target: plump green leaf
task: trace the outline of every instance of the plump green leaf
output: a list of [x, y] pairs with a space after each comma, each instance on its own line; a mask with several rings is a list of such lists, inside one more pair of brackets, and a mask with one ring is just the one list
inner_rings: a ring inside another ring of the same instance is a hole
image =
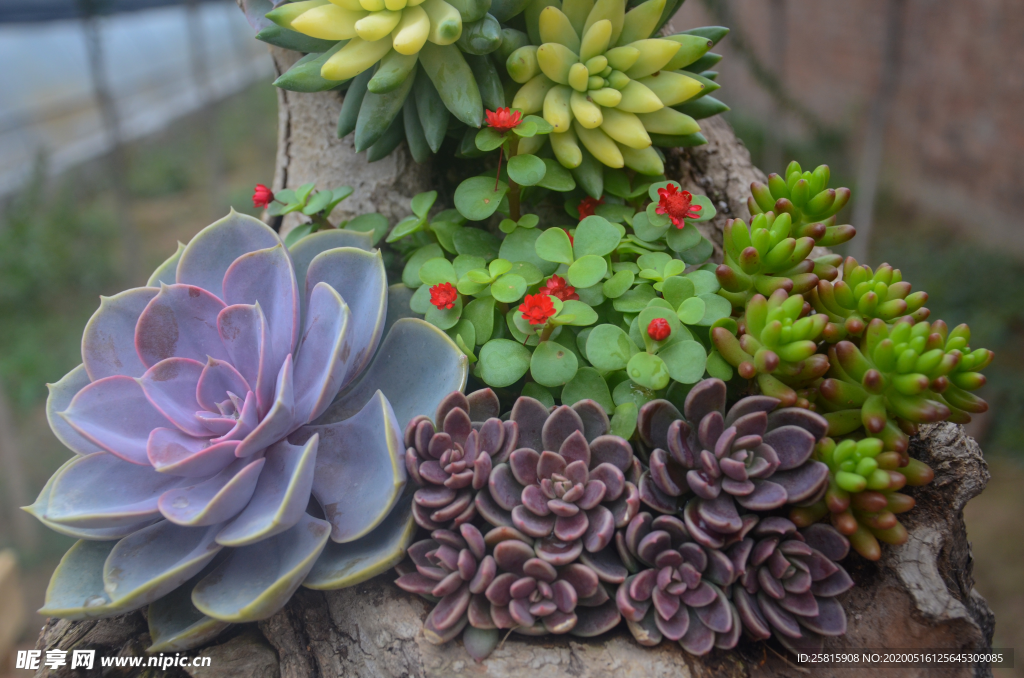
[[671, 224], [670, 221], [663, 222], [657, 226], [653, 225], [645, 212], [641, 212], [634, 215], [632, 226], [636, 237], [645, 242], [655, 242], [661, 239], [667, 232]]
[[693, 197], [692, 204], [701, 207], [700, 217], [693, 219], [687, 219], [687, 222], [704, 222], [712, 219], [716, 216], [717, 211], [711, 199], [704, 195], [696, 194]]
[[521, 277], [526, 281], [527, 285], [533, 285], [538, 283], [543, 279], [544, 275], [538, 268], [529, 262], [517, 261], [509, 268], [509, 273], [515, 274]]
[[565, 168], [555, 160], [548, 158], [544, 158], [543, 161], [546, 167], [546, 171], [543, 178], [539, 181], [537, 185], [544, 188], [558, 192], [566, 192], [571, 191], [576, 188], [576, 183], [570, 171]]
[[468, 255], [481, 257], [488, 261], [498, 257], [501, 242], [495, 235], [478, 228], [463, 228], [455, 232], [453, 239], [456, 250], [460, 255]]
[[576, 355], [566, 347], [554, 341], [543, 341], [538, 344], [533, 354], [530, 367], [531, 375], [536, 382], [546, 387], [555, 387], [563, 385], [575, 376], [578, 368], [578, 363]]
[[562, 404], [571, 405], [582, 400], [589, 399], [594, 400], [610, 415], [614, 409], [614, 404], [608, 384], [596, 368], [583, 366], [578, 368], [574, 377], [566, 383], [562, 390], [561, 397]]
[[415, 195], [411, 202], [411, 208], [415, 215], [421, 218], [425, 218], [436, 200], [437, 196], [437, 191], [430, 191]]
[[593, 215], [587, 217], [579, 223], [574, 232], [573, 251], [577, 259], [587, 255], [603, 256], [612, 252], [619, 244], [621, 237], [620, 232], [612, 223], [600, 216]]
[[703, 316], [697, 324], [701, 326], [710, 326], [717, 321], [724, 318], [728, 318], [732, 312], [732, 306], [730, 302], [717, 294], [711, 293], [707, 293], [697, 297], [705, 303], [705, 311]]
[[573, 321], [567, 324], [575, 326], [589, 326], [598, 321], [598, 314], [592, 307], [583, 301], [573, 300], [568, 300], [563, 303], [559, 316], [570, 315], [574, 316]]
[[308, 223], [306, 224], [300, 224], [290, 231], [289, 231], [284, 240], [284, 247], [289, 248], [304, 237], [310, 234], [312, 231], [313, 223]]
[[692, 384], [700, 380], [704, 375], [707, 358], [706, 350], [703, 345], [695, 341], [680, 341], [669, 346], [660, 351], [658, 355], [664, 362], [672, 379], [681, 383]]
[[546, 171], [546, 165], [541, 159], [534, 155], [530, 154], [517, 155], [509, 159], [507, 165], [507, 171], [510, 179], [523, 186], [532, 186], [537, 184], [544, 178]]
[[613, 307], [618, 311], [625, 313], [638, 313], [646, 307], [649, 301], [657, 296], [652, 286], [645, 284], [641, 284], [636, 287], [628, 291], [618, 298], [613, 300]]
[[626, 402], [616, 406], [610, 424], [610, 433], [621, 437], [628, 440], [635, 434], [638, 414], [638, 406], [633, 402]]
[[491, 285], [491, 293], [494, 299], [500, 302], [507, 303], [512, 303], [521, 299], [526, 292], [527, 288], [527, 283], [521, 276], [509, 273], [500, 278]]
[[454, 258], [453, 265], [457, 275], [461, 278], [466, 275], [472, 270], [483, 269], [488, 265], [482, 257], [469, 255], [459, 255]]
[[539, 234], [535, 242], [536, 254], [545, 261], [569, 265], [573, 263], [573, 249], [567, 233], [562, 228], [549, 228]]
[[403, 270], [402, 281], [407, 287], [414, 288], [418, 288], [422, 283], [419, 274], [419, 270], [424, 263], [429, 260], [438, 257], [443, 257], [443, 252], [440, 246], [434, 242], [417, 250], [412, 255]]
[[627, 366], [627, 373], [632, 380], [643, 387], [656, 391], [666, 388], [670, 380], [670, 375], [667, 367], [660, 357], [644, 352], [634, 354]]
[[533, 120], [525, 120], [513, 129], [513, 132], [520, 137], [527, 138], [535, 136], [538, 132], [538, 124]]
[[[654, 391], [639, 384], [630, 379], [628, 375], [612, 389], [613, 400], [616, 406], [629, 402], [633, 403], [638, 409], [656, 397]], [[625, 371], [620, 374], [626, 375]]]
[[527, 397], [533, 398], [539, 401], [547, 407], [552, 409], [555, 405], [555, 401], [550, 391], [546, 388], [535, 382], [527, 382], [524, 386], [521, 395]]
[[638, 352], [637, 346], [621, 328], [608, 324], [602, 324], [593, 328], [586, 340], [586, 355], [588, 360], [596, 368], [605, 372], [615, 370], [625, 369], [631, 357]]
[[478, 269], [473, 269], [467, 272], [464, 277], [469, 281], [479, 284], [489, 284], [494, 281], [494, 276], [491, 275], [487, 269], [480, 268]]
[[376, 244], [387, 232], [389, 225], [387, 218], [378, 213], [367, 213], [356, 217], [345, 224], [344, 229], [361, 232], [371, 232], [372, 244]]
[[712, 271], [698, 270], [690, 273], [684, 276], [694, 284], [694, 294], [700, 296], [705, 294], [717, 292], [720, 288], [717, 278]]
[[476, 133], [475, 142], [478, 149], [486, 152], [494, 150], [501, 146], [505, 138], [505, 134], [491, 127], [485, 127]]
[[324, 210], [332, 200], [333, 196], [333, 191], [319, 191], [308, 200], [306, 205], [301, 212], [306, 215], [312, 215]]
[[463, 316], [454, 326], [447, 330], [447, 334], [454, 340], [461, 336], [467, 348], [472, 349], [476, 344], [476, 330], [474, 324], [465, 318], [465, 311], [464, 309]]
[[454, 285], [458, 280], [454, 267], [448, 260], [442, 257], [437, 257], [424, 262], [419, 271], [420, 280], [426, 285], [431, 286], [443, 283], [450, 283]]
[[591, 254], [587, 254], [578, 259], [569, 266], [567, 277], [570, 284], [578, 288], [587, 288], [597, 284], [601, 281], [607, 272], [607, 262], [603, 257]]
[[726, 382], [732, 379], [734, 372], [732, 367], [721, 355], [717, 350], [712, 350], [707, 359], [706, 370], [711, 377], [721, 379]]
[[675, 276], [665, 281], [662, 290], [663, 297], [673, 308], [678, 309], [685, 300], [694, 296], [696, 292], [695, 285], [689, 277]]
[[687, 223], [684, 228], [670, 227], [666, 234], [666, 242], [671, 249], [676, 252], [684, 252], [698, 245], [701, 240], [701, 235], [696, 226]]
[[416, 289], [410, 300], [409, 305], [411, 310], [416, 313], [422, 315], [426, 314], [432, 306], [430, 302], [429, 286], [422, 285]]
[[688, 325], [697, 325], [704, 318], [706, 307], [704, 300], [699, 297], [690, 297], [682, 302], [679, 307], [677, 315], [680, 321]]
[[477, 345], [485, 343], [491, 338], [494, 326], [494, 314], [495, 300], [490, 297], [473, 300], [465, 306], [462, 318], [472, 323], [475, 328], [475, 336]]
[[530, 367], [531, 354], [529, 349], [514, 341], [503, 339], [492, 339], [482, 346], [479, 352], [478, 375], [487, 385], [497, 388], [503, 388], [511, 385], [520, 379]]
[[634, 275], [631, 271], [625, 270], [620, 270], [607, 280], [603, 284], [602, 290], [605, 297], [614, 299], [623, 295], [632, 285], [635, 279]]
[[439, 309], [432, 305], [424, 316], [425, 320], [442, 330], [447, 330], [455, 325], [460, 319], [463, 308], [463, 302], [461, 296], [459, 296], [451, 309]]
[[530, 122], [536, 125], [536, 134], [550, 134], [554, 129], [553, 125], [541, 116], [531, 115], [524, 116], [524, 122]]
[[549, 275], [557, 269], [559, 263], [546, 261], [538, 256], [536, 248], [536, 242], [543, 232], [535, 228], [520, 228], [510, 234], [502, 241], [499, 251], [499, 257], [515, 262], [525, 262], [533, 265], [544, 275]]
[[583, 288], [585, 287], [576, 288], [576, 292], [581, 301], [592, 307], [597, 307], [605, 301], [605, 297], [602, 291], [602, 285], [594, 285], [594, 286]]
[[488, 177], [473, 177], [462, 182], [456, 190], [454, 200], [456, 207], [463, 216], [472, 221], [481, 221], [490, 217], [498, 208], [508, 189], [508, 185], [503, 182], [497, 182], [497, 191], [495, 187], [495, 181]]
[[673, 228], [671, 218], [667, 215], [657, 213], [658, 202], [656, 201], [651, 203], [646, 207], [645, 214], [651, 227], [656, 228]]
[[539, 216], [535, 214], [523, 214], [518, 221], [517, 225], [524, 228], [535, 228], [539, 223]]
[[690, 249], [680, 253], [680, 255], [684, 262], [689, 265], [698, 265], [708, 260], [714, 252], [713, 246], [707, 238], [701, 237], [700, 241], [697, 245]]
[[510, 261], [498, 258], [492, 261], [488, 264], [488, 271], [492, 277], [498, 277], [510, 271], [513, 265]]
[[399, 240], [421, 230], [425, 227], [426, 223], [424, 219], [413, 215], [405, 218], [398, 222], [387, 237], [386, 242], [391, 243]]

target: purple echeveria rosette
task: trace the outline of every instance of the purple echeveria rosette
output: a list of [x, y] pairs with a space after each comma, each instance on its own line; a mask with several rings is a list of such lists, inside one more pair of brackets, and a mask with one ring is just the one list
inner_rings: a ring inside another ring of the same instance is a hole
[[819, 523], [800, 530], [785, 517], [764, 518], [741, 542], [733, 545], [728, 552], [736, 569], [743, 574], [733, 585], [732, 598], [748, 635], [755, 639], [767, 639], [773, 635], [793, 653], [821, 651], [824, 636], [839, 636], [846, 632], [847, 624], [844, 611], [836, 596], [852, 588], [854, 583], [843, 567], [836, 562], [848, 555], [849, 541], [831, 526]]
[[[417, 416], [408, 423], [405, 433], [406, 454], [405, 459], [407, 471], [419, 488], [415, 493], [413, 511], [416, 522], [426, 530], [456, 527], [473, 519], [476, 514], [475, 493], [486, 486], [494, 464], [505, 462], [517, 443], [518, 437], [516, 422], [502, 422], [497, 416], [500, 408], [496, 394], [488, 388], [466, 395], [459, 392], [450, 393], [440, 404], [433, 423], [427, 416]], [[481, 418], [474, 422], [473, 415]]]
[[556, 407], [551, 411], [533, 398], [521, 397], [515, 402], [509, 419], [518, 426], [519, 446], [509, 456], [508, 463], [495, 465], [486, 490], [477, 495], [477, 506], [482, 516], [494, 525], [512, 526], [527, 536], [536, 539], [538, 556], [556, 566], [574, 562], [583, 551], [592, 554], [600, 552], [611, 544], [616, 528], [624, 527], [639, 509], [639, 495], [635, 483], [639, 476], [639, 464], [628, 441], [608, 434], [609, 421], [601, 406], [586, 399], [573, 405]]
[[726, 593], [739, 574], [733, 562], [720, 550], [701, 545], [690, 539], [683, 521], [674, 516], [662, 515], [656, 517], [641, 511], [630, 523], [621, 542], [627, 550], [621, 557], [636, 571], [619, 586], [616, 596], [617, 605], [637, 641], [646, 646], [658, 645], [663, 638], [676, 641], [687, 651], [699, 657], [715, 647], [729, 649], [737, 645], [742, 628], [740, 619]]
[[640, 409], [638, 428], [644, 443], [652, 448], [648, 469], [639, 485], [641, 501], [658, 512], [675, 514], [681, 501], [685, 501], [683, 516], [690, 537], [709, 548], [721, 548], [737, 540], [754, 512], [771, 511], [784, 505], [817, 501], [827, 488], [828, 467], [811, 458], [816, 441], [827, 433], [827, 422], [818, 414], [799, 408], [776, 409], [779, 400], [765, 396], [743, 397], [726, 412], [726, 384], [719, 379], [709, 379], [696, 384], [685, 399], [683, 418], [672, 404], [664, 400], [651, 401]]
[[[58, 470], [29, 510], [53, 530], [80, 538], [55, 570], [43, 612], [71, 619], [105, 617], [148, 605], [155, 649], [183, 649], [206, 641], [230, 623], [262, 620], [282, 607], [301, 583], [321, 589], [343, 586], [395, 564], [413, 532], [408, 503], [393, 513], [407, 479], [402, 458], [402, 426], [415, 414], [434, 411], [444, 395], [466, 383], [466, 359], [444, 334], [420, 320], [387, 318], [388, 287], [382, 259], [364, 234], [335, 230], [314, 234], [286, 249], [275, 232], [258, 220], [234, 213], [203, 230], [156, 271], [148, 284], [104, 299], [82, 335], [82, 364], [51, 387], [46, 412], [55, 435], [77, 455]], [[401, 381], [390, 361], [407, 360]], [[312, 496], [321, 511], [306, 513]], [[374, 530], [372, 543], [360, 541]]]

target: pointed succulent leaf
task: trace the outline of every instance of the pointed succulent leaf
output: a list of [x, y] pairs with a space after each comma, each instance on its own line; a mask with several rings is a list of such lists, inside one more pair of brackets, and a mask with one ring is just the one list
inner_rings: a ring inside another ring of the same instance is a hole
[[370, 252], [373, 248], [371, 234], [354, 230], [340, 229], [325, 229], [309, 235], [301, 239], [289, 247], [289, 251], [293, 264], [299, 295], [301, 314], [300, 318], [304, 318], [307, 300], [305, 295], [307, 271], [311, 262], [321, 253], [338, 248], [356, 248]]
[[300, 522], [284, 532], [262, 541], [230, 551], [227, 557], [197, 584], [192, 595], [193, 604], [204, 614], [222, 621], [241, 623], [266, 619], [282, 608], [310, 571], [329, 539], [331, 530], [330, 523], [304, 514]]
[[450, 392], [464, 389], [468, 373], [468, 359], [444, 332], [419, 319], [403, 319], [396, 322], [392, 330], [382, 343], [377, 355], [360, 380], [347, 392], [341, 395], [315, 423], [326, 424], [343, 420], [361, 410], [378, 389], [390, 402], [401, 428], [416, 415], [432, 416], [443, 398]]
[[104, 562], [116, 544], [111, 542], [79, 540], [65, 553], [50, 579], [43, 607], [39, 610], [40, 614], [72, 620], [95, 619], [113, 616], [121, 611], [120, 607], [112, 603], [104, 589], [103, 574]]
[[190, 285], [176, 284], [163, 286], [142, 312], [135, 328], [135, 345], [139, 356], [148, 368], [162, 360], [173, 357], [181, 357], [203, 362], [209, 357], [226, 361], [229, 357], [217, 329], [217, 316], [225, 307], [225, 302], [205, 289]]
[[412, 512], [412, 497], [408, 496], [397, 503], [384, 521], [371, 532], [358, 540], [341, 544], [330, 541], [303, 583], [304, 587], [321, 590], [337, 589], [355, 585], [389, 569], [401, 561], [416, 532], [416, 526]]
[[223, 284], [226, 271], [237, 258], [248, 253], [273, 247], [280, 243], [278, 235], [261, 221], [249, 216], [232, 211], [228, 216], [208, 226], [193, 238], [185, 248], [177, 265], [176, 283], [201, 287], [219, 298], [224, 299]]
[[46, 417], [51, 429], [58, 440], [76, 454], [85, 455], [101, 451], [103, 449], [74, 429], [67, 420], [60, 416], [60, 413], [67, 409], [75, 395], [91, 382], [85, 367], [82, 363], [72, 370], [57, 382], [53, 384], [47, 384], [48, 394], [46, 405]]
[[153, 287], [158, 288], [163, 284], [172, 284], [176, 282], [176, 271], [178, 263], [185, 248], [185, 245], [179, 241], [176, 252], [161, 264], [151, 275], [146, 284], [147, 287]]
[[234, 517], [249, 503], [266, 460], [262, 458], [253, 460], [242, 458], [235, 461], [217, 474], [195, 485], [170, 489], [160, 496], [158, 505], [162, 514], [170, 521], [183, 526], [203, 526], [216, 525]]
[[331, 539], [339, 543], [350, 542], [365, 536], [383, 521], [397, 501], [406, 483], [402, 430], [388, 401], [378, 390], [367, 404], [354, 416], [341, 422], [320, 426], [308, 426], [299, 430], [291, 439], [295, 443], [317, 434], [320, 439], [312, 490], [314, 496], [320, 504], [332, 528]]
[[232, 624], [214, 619], [203, 614], [192, 604], [191, 594], [195, 584], [202, 578], [200, 574], [165, 596], [150, 604], [147, 611], [148, 631], [153, 644], [146, 650], [151, 653], [184, 651], [204, 645], [213, 640]]
[[159, 289], [146, 287], [130, 289], [110, 297], [101, 297], [100, 306], [90, 319], [83, 332], [82, 345], [83, 363], [91, 381], [118, 374], [138, 378], [146, 369], [135, 348], [135, 328], [139, 318], [151, 300], [159, 294]]

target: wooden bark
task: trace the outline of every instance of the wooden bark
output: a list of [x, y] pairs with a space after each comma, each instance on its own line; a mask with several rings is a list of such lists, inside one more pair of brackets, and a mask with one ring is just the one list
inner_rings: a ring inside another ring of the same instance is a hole
[[[473, 676], [545, 678], [564, 675], [597, 678], [827, 676], [991, 676], [988, 667], [832, 669], [810, 669], [794, 665], [777, 643], [742, 643], [736, 651], [715, 651], [705, 658], [690, 657], [674, 642], [647, 649], [637, 645], [623, 625], [600, 638], [586, 640], [568, 636], [533, 639], [512, 634], [483, 664], [474, 663], [458, 640], [438, 648], [425, 641], [420, 626], [429, 609], [426, 601], [397, 589], [390, 573], [348, 589], [324, 593], [300, 589], [285, 609], [259, 624], [235, 628], [198, 653], [212, 657], [209, 669], [189, 669], [191, 677], [232, 676], [259, 678], [375, 678]], [[995, 617], [973, 586], [971, 553], [962, 516], [963, 505], [983, 490], [989, 476], [980, 448], [958, 425], [926, 425], [912, 443], [912, 454], [934, 468], [937, 476], [930, 486], [909, 489], [918, 506], [902, 518], [911, 539], [900, 547], [884, 547], [882, 560], [872, 564], [852, 554], [844, 563], [858, 585], [841, 598], [850, 621], [847, 636], [830, 640], [828, 648], [940, 648], [977, 650], [990, 647]], [[395, 221], [407, 214], [408, 201], [416, 192], [437, 188], [447, 206], [457, 178], [450, 161], [440, 156], [432, 166], [416, 166], [402, 147], [389, 158], [372, 164], [353, 151], [351, 139], [339, 140], [332, 135], [342, 99], [337, 93], [302, 95], [280, 92], [280, 145], [274, 189], [315, 181], [321, 186], [353, 185], [356, 193], [335, 210], [334, 219], [348, 218], [364, 211], [379, 211]], [[724, 120], [714, 118], [703, 123], [708, 145], [670, 154], [666, 171], [690, 190], [710, 196], [720, 215], [703, 227], [720, 252], [722, 226], [729, 217], [749, 217], [745, 203], [751, 181], [764, 178]], [[39, 636], [38, 649], [96, 648], [103, 655], [141, 655], [148, 641], [143, 613], [137, 612], [109, 620], [84, 622], [49, 620]], [[275, 50], [278, 68], [286, 67], [295, 56]], [[142, 675], [146, 670], [116, 669], [102, 675]], [[36, 676], [64, 676], [70, 672], [42, 670]]]

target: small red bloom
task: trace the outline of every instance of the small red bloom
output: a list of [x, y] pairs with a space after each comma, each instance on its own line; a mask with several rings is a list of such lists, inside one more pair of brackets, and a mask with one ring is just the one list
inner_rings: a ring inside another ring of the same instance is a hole
[[457, 291], [451, 283], [446, 283], [434, 285], [429, 289], [430, 295], [430, 303], [441, 310], [452, 309], [458, 297]]
[[678, 228], [683, 228], [685, 224], [684, 219], [691, 219], [699, 217], [703, 207], [692, 205], [692, 194], [686, 190], [678, 191], [675, 185], [669, 184], [664, 188], [658, 189], [659, 202], [656, 208], [656, 213], [670, 216], [672, 223]]
[[574, 246], [574, 238], [572, 234], [570, 232], [568, 228], [563, 228], [569, 239], [571, 247], [573, 244]]
[[544, 325], [551, 317], [555, 315], [555, 309], [550, 297], [543, 292], [533, 295], [526, 295], [524, 303], [519, 306], [519, 309], [531, 325]]
[[557, 275], [552, 275], [539, 290], [539, 293], [553, 296], [563, 301], [574, 300], [578, 300], [579, 296], [577, 295], [573, 286], [567, 284], [565, 279]]
[[647, 328], [648, 335], [655, 341], [663, 341], [669, 337], [671, 333], [671, 328], [667, 320], [663, 318], [654, 318], [649, 324]]
[[513, 111], [507, 107], [505, 108], [500, 108], [495, 111], [485, 111], [488, 126], [504, 133], [518, 126], [521, 122], [521, 112], [517, 110]]
[[596, 206], [605, 204], [604, 198], [597, 199], [587, 196], [578, 205], [578, 211], [580, 220], [595, 214]]
[[262, 184], [257, 184], [252, 198], [254, 207], [266, 209], [274, 198], [273, 192], [266, 186]]

